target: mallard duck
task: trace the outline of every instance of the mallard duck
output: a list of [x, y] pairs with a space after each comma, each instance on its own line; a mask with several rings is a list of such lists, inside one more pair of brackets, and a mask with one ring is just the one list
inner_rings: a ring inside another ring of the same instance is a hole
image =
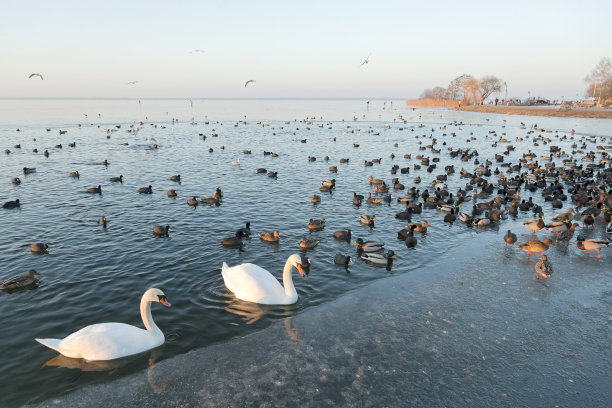
[[360, 238], [358, 238], [353, 244], [353, 245], [357, 245], [357, 249], [358, 251], [369, 252], [376, 252], [382, 250], [384, 246], [384, 243], [382, 243], [371, 241], [365, 241], [365, 242]]
[[311, 202], [314, 204], [316, 204], [320, 202], [321, 200], [321, 196], [320, 196], [316, 194], [314, 194], [311, 199]]
[[373, 214], [371, 215], [361, 215], [360, 217], [360, 221], [362, 225], [366, 225], [372, 227], [374, 227], [374, 222], [376, 219], [375, 215]]
[[278, 231], [274, 231], [272, 232], [262, 232], [258, 234], [260, 238], [261, 239], [268, 242], [278, 242], [280, 237]]
[[508, 243], [511, 247], [517, 241], [517, 237], [516, 234], [512, 233], [511, 230], [508, 230], [504, 237], [505, 244], [507, 247]]
[[17, 185], [21, 183], [21, 181], [19, 177], [15, 177], [11, 179], [11, 183], [15, 184]]
[[303, 249], [310, 249], [315, 247], [318, 245], [319, 241], [315, 239], [307, 239], [303, 236], [300, 241], [299, 244], [299, 246]]
[[475, 219], [471, 216], [463, 212], [460, 212], [459, 215], [459, 220], [467, 224], [470, 223], [472, 223], [474, 220]]
[[389, 192], [389, 188], [384, 184], [378, 184], [375, 188], [375, 192], [378, 193], [383, 193], [385, 194]]
[[530, 240], [530, 241], [518, 245], [518, 249], [520, 249], [528, 253], [530, 257], [532, 254], [542, 255], [538, 252], [543, 252], [549, 249], [549, 245], [546, 244], [538, 240]]
[[557, 242], [558, 241], [568, 241], [573, 237], [575, 229], [580, 225], [577, 223], [573, 223], [569, 228], [564, 231], [560, 232], [556, 237]]
[[586, 227], [590, 225], [592, 228], [593, 230], [594, 228], [594, 222], [595, 222], [594, 218], [591, 214], [587, 214], [583, 216], [583, 220], [582, 221], [584, 226]]
[[318, 230], [322, 230], [325, 226], [325, 220], [315, 219], [309, 219], [308, 226], [309, 230], [314, 231]]
[[210, 204], [215, 204], [215, 205], [220, 203], [219, 200], [214, 197], [201, 197], [200, 200], [201, 203]]
[[411, 223], [406, 226], [410, 229], [414, 226], [414, 231], [423, 233], [427, 232], [428, 222], [424, 220], [420, 224], [416, 223]]
[[177, 195], [177, 194], [176, 190], [172, 189], [171, 189], [167, 191], [167, 196], [170, 197], [176, 197]]
[[152, 186], [150, 185], [147, 187], [142, 187], [138, 189], [138, 193], [143, 194], [152, 194]]
[[350, 229], [346, 230], [339, 230], [334, 232], [334, 237], [335, 239], [344, 240], [350, 241], [352, 232], [351, 231]]
[[171, 181], [179, 182], [179, 183], [181, 182], [181, 178], [180, 174], [176, 175], [172, 175], [170, 178]]
[[345, 256], [341, 254], [336, 254], [334, 258], [334, 263], [338, 265], [342, 265], [346, 267], [348, 267], [349, 264], [351, 260], [351, 257], [349, 256]]
[[549, 277], [553, 272], [553, 268], [551, 263], [547, 260], [547, 256], [546, 255], [542, 255], [539, 260], [535, 265], [535, 269], [537, 273], [537, 279], [545, 279]]
[[244, 234], [240, 228], [239, 230], [237, 230], [234, 237], [228, 237], [223, 239], [222, 241], [222, 245], [229, 247], [237, 247], [242, 245], [243, 243], [243, 239]]
[[554, 232], [555, 232], [555, 235], [559, 236], [559, 233], [567, 231], [571, 226], [572, 225], [568, 222], [564, 221], [554, 221], [553, 223], [548, 226], [546, 226], [549, 231]]
[[48, 253], [48, 250], [49, 248], [47, 244], [39, 243], [34, 243], [29, 245], [29, 249], [34, 253]]
[[539, 218], [537, 220], [533, 220], [529, 221], [523, 223], [523, 227], [524, 226], [532, 231], [532, 234], [534, 234], [545, 226], [543, 218], [545, 217], [542, 213]]
[[[606, 233], [608, 234], [612, 234], [612, 221], [608, 223], [606, 227]], [[576, 223], [575, 225], [577, 225]]]
[[366, 253], [362, 254], [361, 258], [365, 261], [377, 264], [392, 264], [393, 260], [397, 258], [393, 250], [389, 250], [385, 253]]
[[214, 195], [213, 195], [216, 200], [220, 202], [223, 197], [223, 193], [219, 186], [215, 190]]
[[193, 198], [187, 200], [187, 204], [190, 206], [194, 206], [194, 207], [198, 205], [198, 201], [196, 197], [194, 195]]
[[381, 179], [375, 179], [371, 176], [369, 176], [369, 180], [370, 184], [384, 184], [385, 182]]
[[242, 231], [243, 235], [246, 237], [250, 236], [251, 232], [250, 226], [250, 222], [246, 222], [245, 227], [239, 229], [238, 231]]
[[99, 220], [99, 224], [103, 226], [105, 229], [107, 225], [107, 221], [105, 217], [105, 216], [101, 216], [103, 217]]
[[35, 282], [35, 275], [41, 275], [37, 271], [32, 269], [27, 272], [26, 275], [22, 275], [14, 276], [4, 281], [0, 286], [0, 290], [10, 290], [22, 288], [30, 285]]
[[597, 258], [600, 258], [600, 250], [611, 245], [612, 245], [612, 241], [608, 241], [597, 239], [586, 239], [581, 236], [577, 236], [577, 247], [582, 250], [586, 251], [587, 254], [593, 251], [597, 251]]
[[69, 173], [69, 177], [78, 178], [80, 178], [80, 175], [78, 171], [74, 171]]
[[109, 179], [111, 183], [112, 182], [118, 182], [122, 183], [123, 179], [123, 176], [121, 175], [118, 177], [112, 177]]
[[330, 180], [326, 179], [322, 181], [322, 185], [327, 187], [334, 188], [335, 188], [336, 180], [334, 179]]
[[[473, 223], [474, 225], [481, 226], [485, 226], [490, 224], [491, 222], [491, 220], [490, 219], [485, 217], [486, 218], [479, 218], [474, 220]], [[485, 213], [485, 216], [488, 216], [488, 213]]]
[[20, 206], [20, 201], [21, 200], [17, 199], [13, 201], [8, 201], [3, 204], [2, 208], [9, 209], [15, 208], [19, 208]]
[[153, 227], [153, 233], [158, 236], [168, 236], [170, 227], [171, 226], [167, 225], [165, 227], [158, 225], [157, 225]]
[[92, 194], [100, 194], [101, 196], [101, 185], [98, 185], [98, 187], [94, 187], [90, 188], [87, 189], [86, 192]]

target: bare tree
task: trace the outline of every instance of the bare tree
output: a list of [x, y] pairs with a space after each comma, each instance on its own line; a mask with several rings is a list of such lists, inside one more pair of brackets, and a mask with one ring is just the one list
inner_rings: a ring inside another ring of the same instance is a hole
[[470, 76], [467, 80], [464, 81], [462, 85], [464, 97], [463, 95], [463, 103], [467, 105], [472, 104], [478, 104], [482, 95], [478, 81], [474, 77]]
[[482, 78], [479, 82], [480, 86], [480, 90], [482, 95], [483, 100], [485, 100], [494, 93], [499, 93], [503, 90], [504, 83], [502, 80], [492, 75], [489, 75]]
[[587, 96], [592, 97], [596, 97], [607, 98], [612, 97], [612, 63], [609, 57], [605, 57], [600, 60], [591, 73], [591, 74], [584, 78], [588, 85], [587, 88]]
[[448, 99], [455, 100], [464, 100], [464, 91], [463, 84], [473, 76], [466, 74], [464, 74], [459, 76], [452, 80], [447, 88], [447, 95]]

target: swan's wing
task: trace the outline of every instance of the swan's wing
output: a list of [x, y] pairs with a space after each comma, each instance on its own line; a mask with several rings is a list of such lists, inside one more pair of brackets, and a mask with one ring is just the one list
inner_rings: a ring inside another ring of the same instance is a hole
[[268, 271], [254, 264], [247, 263], [222, 270], [222, 273], [226, 287], [234, 293], [237, 298], [247, 301], [261, 303], [263, 300], [267, 302], [270, 297], [279, 297], [279, 299], [286, 297], [285, 291], [277, 279]]
[[163, 337], [160, 344], [148, 331], [129, 325], [121, 323], [103, 323], [87, 326], [61, 340], [53, 339], [36, 339], [42, 344], [55, 350], [68, 357], [77, 358], [83, 358], [87, 360], [109, 360], [127, 356], [145, 351], [163, 343]]

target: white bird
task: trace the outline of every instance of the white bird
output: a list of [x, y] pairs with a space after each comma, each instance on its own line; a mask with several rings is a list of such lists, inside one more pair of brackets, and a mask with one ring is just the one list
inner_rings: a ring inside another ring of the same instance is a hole
[[131, 81], [126, 84], [131, 85], [138, 83], [138, 81]]
[[257, 81], [254, 80], [248, 80], [245, 84], [244, 86], [246, 87], [249, 83], [253, 82], [253, 83]]
[[203, 53], [206, 51], [199, 49], [194, 49], [189, 52], [190, 53]]
[[31, 74], [30, 74], [28, 78], [30, 79], [31, 78], [34, 76], [36, 76], [40, 77], [41, 80], [44, 80], [43, 76], [41, 74], [37, 73], [33, 73]]
[[155, 288], [151, 288], [143, 294], [140, 305], [141, 316], [146, 330], [122, 323], [105, 323], [90, 325], [79, 330], [62, 339], [54, 339], [50, 338], [42, 339], [37, 338], [36, 341], [70, 358], [82, 358], [88, 361], [94, 361], [111, 360], [143, 352], [159, 346], [164, 343], [164, 335], [154, 322], [151, 315], [151, 302], [159, 302], [168, 307], [171, 306], [163, 292]]
[[371, 55], [370, 53], [367, 58], [364, 60], [360, 66], [362, 66], [368, 63], [369, 63], [369, 59]]
[[292, 254], [287, 260], [283, 272], [283, 286], [281, 286], [278, 280], [268, 271], [254, 264], [248, 263], [230, 267], [224, 262], [221, 271], [226, 286], [238, 299], [261, 304], [293, 304], [297, 302], [298, 296], [294, 286], [291, 274], [293, 267], [297, 269], [301, 276], [308, 273], [309, 259], [296, 254]]

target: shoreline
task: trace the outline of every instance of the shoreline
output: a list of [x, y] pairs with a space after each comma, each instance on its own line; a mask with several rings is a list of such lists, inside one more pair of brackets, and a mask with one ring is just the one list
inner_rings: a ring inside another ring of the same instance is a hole
[[476, 105], [456, 107], [455, 110], [469, 112], [515, 115], [535, 116], [558, 117], [584, 118], [607, 119], [612, 119], [612, 110], [600, 109], [575, 108], [562, 111], [557, 108], [539, 107], [504, 106]]

